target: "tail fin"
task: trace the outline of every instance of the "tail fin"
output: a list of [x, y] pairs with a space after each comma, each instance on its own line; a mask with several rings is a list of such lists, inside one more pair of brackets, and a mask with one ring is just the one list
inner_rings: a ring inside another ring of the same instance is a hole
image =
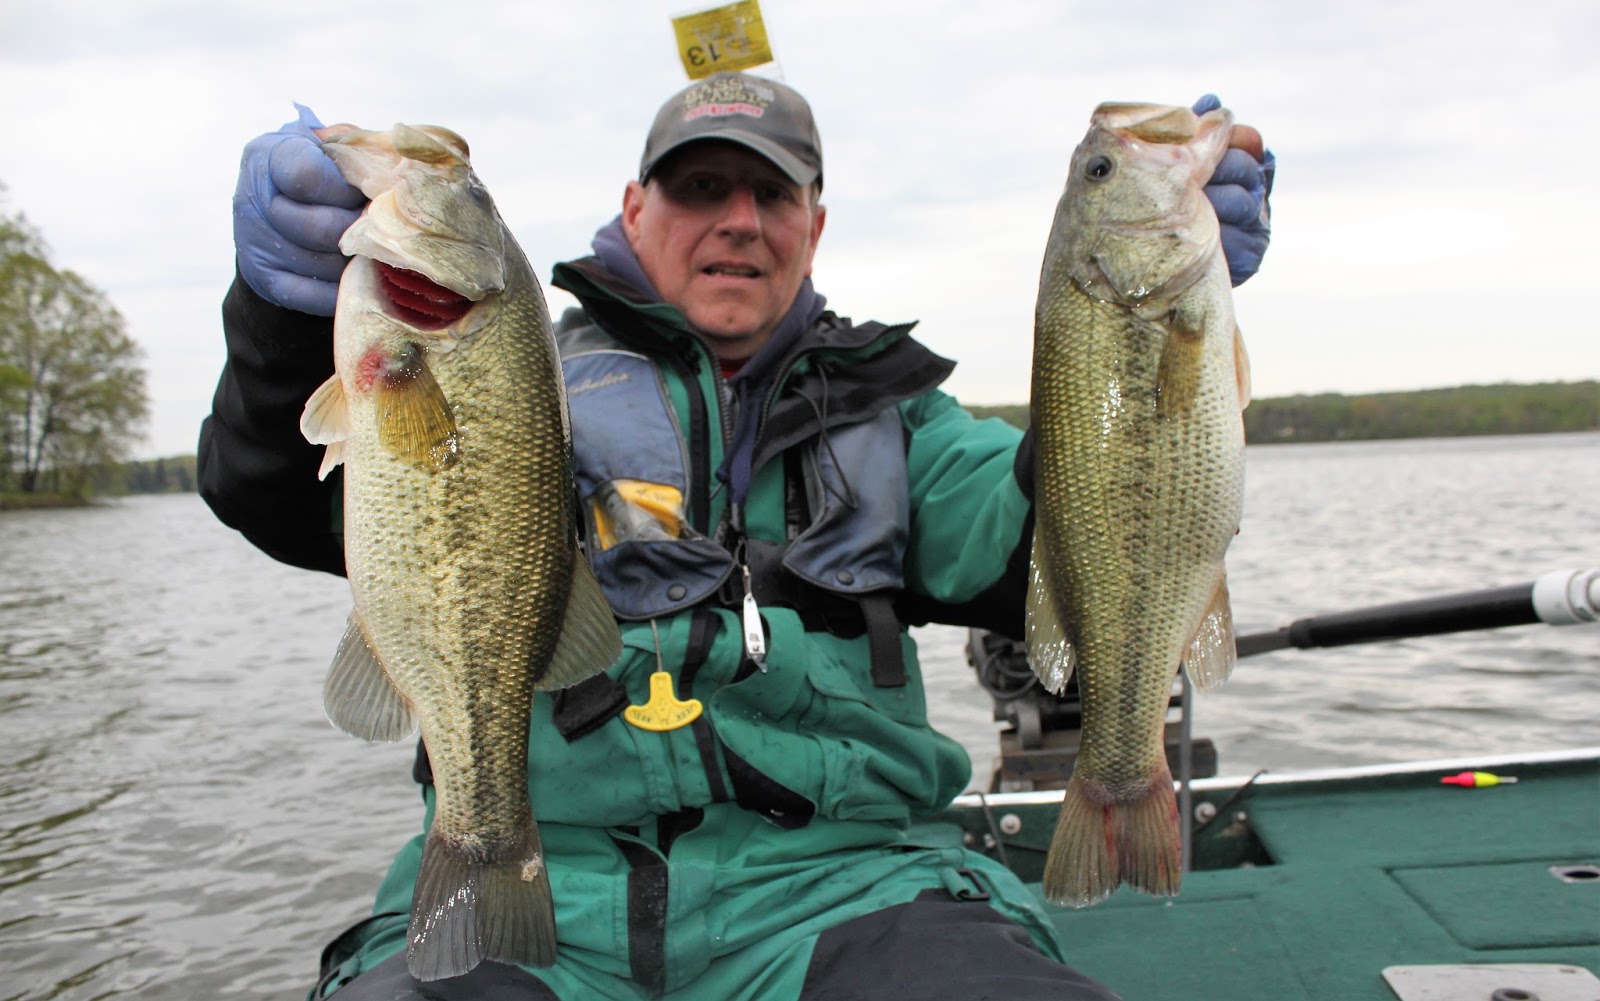
[[429, 832], [414, 893], [406, 962], [411, 975], [424, 982], [464, 975], [484, 960], [538, 967], [550, 966], [556, 958], [556, 932], [550, 885], [537, 828], [530, 818], [525, 834], [515, 848], [489, 860], [481, 846], [470, 846], [448, 836]]
[[1096, 783], [1083, 781], [1075, 774], [1069, 782], [1043, 874], [1043, 891], [1049, 901], [1084, 908], [1107, 898], [1123, 881], [1143, 892], [1159, 896], [1176, 895], [1181, 878], [1181, 847], [1177, 824], [1177, 805], [1169, 770], [1163, 761], [1147, 792], [1135, 799], [1112, 801]]

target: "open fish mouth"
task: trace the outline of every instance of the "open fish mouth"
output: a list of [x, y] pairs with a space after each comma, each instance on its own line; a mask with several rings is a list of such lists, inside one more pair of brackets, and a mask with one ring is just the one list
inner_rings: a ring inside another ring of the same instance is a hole
[[373, 260], [379, 287], [388, 313], [408, 325], [421, 330], [440, 330], [457, 322], [473, 308], [474, 302], [461, 294], [436, 283], [422, 274]]

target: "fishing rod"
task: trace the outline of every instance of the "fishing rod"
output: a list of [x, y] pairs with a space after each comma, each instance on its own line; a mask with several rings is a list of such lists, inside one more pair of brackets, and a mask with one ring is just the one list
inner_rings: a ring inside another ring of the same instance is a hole
[[1330, 647], [1530, 624], [1563, 625], [1600, 622], [1600, 566], [1582, 570], [1554, 571], [1528, 583], [1368, 607], [1299, 619], [1275, 631], [1238, 636], [1236, 646], [1240, 658], [1292, 648], [1303, 649]]
[[[1532, 624], [1565, 625], [1600, 622], [1600, 565], [1586, 570], [1563, 570], [1544, 574], [1532, 582], [1349, 610], [1299, 619], [1275, 631], [1238, 636], [1235, 642], [1239, 659], [1286, 649], [1323, 648]], [[1190, 870], [1194, 831], [1191, 804], [1190, 725], [1190, 684], [1186, 675], [1182, 679], [1179, 786], [1181, 855], [1183, 870]]]
[[[1532, 582], [1330, 613], [1299, 619], [1277, 630], [1238, 636], [1235, 645], [1240, 658], [1289, 649], [1312, 649], [1541, 623], [1559, 625], [1600, 622], [1600, 566], [1547, 573]], [[1021, 642], [979, 630], [970, 630], [966, 654], [982, 685], [1000, 706], [1010, 707], [1010, 717], [1027, 745], [1036, 744], [1042, 729], [1075, 729], [1082, 724], [1077, 698], [1048, 696], [1037, 682]]]
[[[1532, 582], [1368, 607], [1298, 619], [1277, 630], [1238, 636], [1235, 645], [1240, 658], [1290, 649], [1323, 648], [1533, 624], [1565, 625], [1600, 622], [1600, 567], [1546, 573]], [[1021, 643], [975, 630], [969, 632], [968, 659], [996, 703], [996, 719], [1010, 721], [1024, 747], [1039, 746], [1043, 730], [1081, 728], [1081, 706], [1075, 698], [1048, 695], [1036, 682]], [[1195, 770], [1191, 709], [1192, 687], [1180, 671], [1181, 695], [1172, 703], [1180, 711], [1176, 778], [1178, 787], [1182, 866], [1187, 871], [1192, 857], [1193, 820], [1190, 788]]]

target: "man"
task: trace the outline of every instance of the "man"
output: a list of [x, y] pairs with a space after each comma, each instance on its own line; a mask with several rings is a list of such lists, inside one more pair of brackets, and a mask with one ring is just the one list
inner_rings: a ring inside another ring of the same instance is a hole
[[[936, 388], [954, 366], [911, 339], [908, 325], [856, 324], [829, 311], [809, 279], [825, 220], [821, 145], [807, 102], [789, 87], [753, 76], [721, 73], [675, 94], [658, 112], [619, 216], [595, 234], [592, 256], [556, 266], [553, 281], [582, 303], [558, 324], [589, 558], [623, 628], [624, 655], [609, 671], [535, 705], [529, 776], [556, 900], [560, 958], [541, 971], [486, 964], [464, 977], [418, 986], [404, 970], [404, 937], [421, 836], [393, 864], [370, 917], [330, 946], [314, 998], [463, 998], [1114, 998], [1110, 992], [1062, 964], [1062, 946], [1029, 891], [1005, 869], [915, 821], [936, 813], [967, 785], [971, 765], [960, 746], [929, 728], [910, 624], [936, 620], [1019, 633], [1030, 538], [1031, 454], [1020, 433], [997, 421], [978, 422]], [[300, 405], [332, 369], [328, 341], [341, 259], [336, 241], [363, 203], [320, 152], [305, 117], [246, 146], [234, 211], [240, 274], [223, 305], [229, 356], [200, 445], [201, 491], [219, 517], [274, 557], [299, 566], [342, 573], [337, 474], [318, 483], [319, 450], [298, 437]], [[1210, 192], [1221, 203], [1236, 281], [1252, 273], [1267, 243], [1264, 203], [1271, 170], [1232, 150]], [[704, 712], [674, 729], [651, 730], [625, 709], [649, 705], [654, 672], [669, 672], [679, 699], [700, 699]], [[428, 790], [425, 752], [416, 772]]]

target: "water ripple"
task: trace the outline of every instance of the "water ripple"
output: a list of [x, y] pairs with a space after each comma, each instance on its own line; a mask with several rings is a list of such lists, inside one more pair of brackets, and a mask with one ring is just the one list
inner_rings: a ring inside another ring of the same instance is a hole
[[[322, 718], [320, 684], [350, 608], [345, 582], [275, 564], [220, 525], [194, 496], [135, 499], [81, 511], [5, 513], [0, 524], [0, 860], [0, 1001], [227, 998], [282, 1001], [303, 997], [323, 943], [364, 913], [393, 854], [421, 823], [407, 746], [371, 746], [336, 732]], [[1242, 631], [1267, 630], [1308, 614], [1528, 580], [1548, 570], [1600, 562], [1600, 530], [1577, 501], [1600, 495], [1600, 434], [1513, 439], [1251, 448], [1244, 529], [1229, 557], [1236, 623]], [[1196, 730], [1214, 740], [1229, 774], [1588, 744], [1600, 705], [1600, 636], [1595, 629], [1526, 628], [1331, 651], [1284, 652], [1243, 662], [1227, 685], [1196, 698]], [[931, 626], [915, 632], [926, 663], [931, 718], [973, 755], [977, 785], [984, 783], [997, 746], [990, 705], [964, 661], [962, 630]]]

